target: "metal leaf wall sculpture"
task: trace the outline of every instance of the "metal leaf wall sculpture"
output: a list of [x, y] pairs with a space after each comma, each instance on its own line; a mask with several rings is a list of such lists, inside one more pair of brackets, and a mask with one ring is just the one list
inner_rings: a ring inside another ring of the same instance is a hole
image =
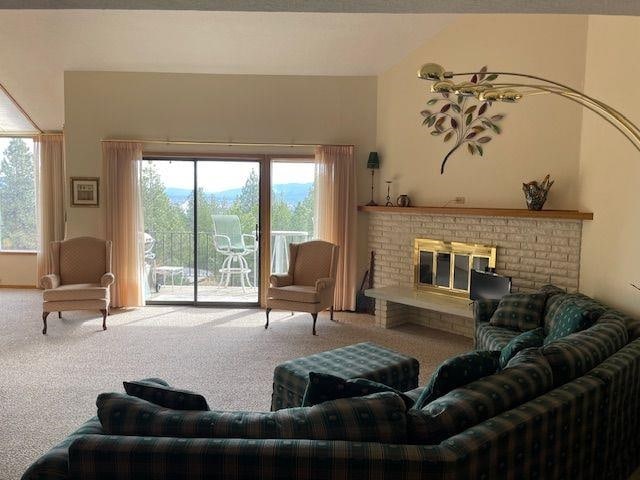
[[[484, 145], [492, 141], [492, 134], [499, 134], [503, 131], [499, 124], [506, 115], [500, 114], [489, 115], [488, 112], [492, 106], [492, 101], [481, 101], [474, 97], [442, 93], [435, 98], [430, 98], [427, 103], [428, 108], [420, 112], [423, 117], [422, 124], [432, 129], [430, 133], [434, 136], [443, 136], [445, 143], [455, 138], [455, 144], [443, 159], [439, 173], [443, 174], [447, 162], [452, 154], [465, 144], [469, 153], [473, 155], [478, 154], [482, 156], [484, 152]], [[471, 83], [491, 86], [491, 82], [495, 80], [498, 76], [494, 74], [486, 76], [487, 66], [483, 66], [478, 73], [473, 75], [470, 80]]]

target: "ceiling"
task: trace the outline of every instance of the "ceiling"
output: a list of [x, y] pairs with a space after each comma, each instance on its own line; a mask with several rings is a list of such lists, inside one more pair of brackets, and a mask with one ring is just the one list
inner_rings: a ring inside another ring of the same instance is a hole
[[234, 11], [301, 12], [420, 13], [559, 13], [633, 15], [640, 14], [640, 2], [635, 0], [405, 0], [0, 0], [0, 8], [29, 9], [99, 9], [166, 10]]
[[60, 130], [64, 120], [64, 71], [132, 71], [234, 74], [302, 75], [376, 75], [390, 67], [454, 20], [455, 15], [399, 14], [277, 13], [233, 12], [74, 10], [0, 10], [0, 81], [43, 130]]

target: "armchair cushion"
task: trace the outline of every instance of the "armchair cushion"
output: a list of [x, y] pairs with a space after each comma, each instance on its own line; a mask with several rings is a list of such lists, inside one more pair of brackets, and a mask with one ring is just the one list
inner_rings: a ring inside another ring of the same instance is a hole
[[270, 299], [306, 303], [320, 303], [320, 296], [314, 286], [290, 285], [289, 286], [279, 287], [271, 287], [268, 291], [268, 296]]
[[274, 274], [269, 277], [270, 285], [273, 287], [282, 287], [292, 285], [293, 281], [292, 277], [288, 274]]
[[112, 273], [108, 272], [103, 275], [100, 282], [102, 287], [108, 287], [112, 284], [113, 284], [115, 280], [115, 276]]
[[48, 289], [43, 292], [43, 298], [45, 302], [58, 301], [100, 300], [109, 298], [108, 288], [95, 284], [72, 284], [70, 285], [62, 285], [53, 289]]
[[52, 289], [57, 288], [60, 284], [60, 278], [58, 275], [54, 274], [47, 274], [49, 275], [44, 275], [40, 280], [40, 286], [45, 289]]

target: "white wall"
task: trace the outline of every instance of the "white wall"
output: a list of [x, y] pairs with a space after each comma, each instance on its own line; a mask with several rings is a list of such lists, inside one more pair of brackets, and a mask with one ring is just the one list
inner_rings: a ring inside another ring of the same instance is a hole
[[0, 287], [7, 286], [32, 287], [36, 285], [37, 279], [37, 257], [35, 253], [20, 253], [0, 252]]
[[530, 73], [551, 77], [580, 89], [583, 85], [587, 20], [584, 16], [499, 15], [468, 15], [452, 23], [433, 38], [378, 78], [378, 149], [381, 155], [381, 180], [394, 180], [392, 198], [402, 193], [408, 193], [416, 205], [440, 206], [457, 196], [466, 196], [467, 206], [524, 208], [522, 182], [539, 179], [548, 173], [556, 180], [548, 199], [547, 208], [568, 209], [577, 207], [578, 171], [582, 109], [572, 104], [555, 98], [538, 97], [527, 99], [516, 105], [494, 103], [491, 112], [508, 114], [502, 123], [503, 133], [485, 145], [485, 157], [472, 156], [464, 149], [453, 154], [447, 165], [444, 176], [439, 174], [440, 163], [451, 146], [443, 143], [442, 137], [433, 137], [421, 123], [420, 112], [432, 96], [429, 91], [430, 83], [417, 78], [417, 71], [425, 62], [441, 63], [446, 69], [460, 72], [478, 70], [485, 64], [494, 69]]
[[[580, 171], [580, 208], [594, 212], [594, 221], [584, 223], [581, 262], [581, 291], [632, 314], [640, 315], [640, 293], [628, 284], [640, 282], [640, 216], [639, 212], [640, 170], [640, 153], [618, 131], [591, 112], [585, 112], [583, 122]], [[613, 106], [638, 124], [640, 120], [640, 94], [634, 86], [640, 75], [640, 64], [637, 60], [637, 48], [640, 43], [640, 18], [589, 16], [589, 32], [586, 54], [585, 92]]]
[[[329, 144], [355, 144], [359, 167], [359, 201], [366, 202], [369, 187], [365, 167], [368, 154], [375, 146], [376, 122], [376, 77], [320, 77], [180, 74], [93, 72], [65, 72], [65, 122], [67, 176], [102, 176], [101, 139], [112, 138], [217, 140], [243, 142], [267, 142]], [[67, 231], [69, 236], [88, 235], [104, 236], [104, 211], [102, 206], [98, 209], [69, 207]], [[362, 218], [359, 231], [359, 262], [361, 266], [366, 265], [366, 218]], [[287, 149], [281, 149], [281, 153], [292, 153]]]

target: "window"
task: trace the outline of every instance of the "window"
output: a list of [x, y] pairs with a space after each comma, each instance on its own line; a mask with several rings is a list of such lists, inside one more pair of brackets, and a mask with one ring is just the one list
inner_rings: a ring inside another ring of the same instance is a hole
[[36, 194], [36, 166], [33, 151], [33, 142], [32, 138], [10, 137], [0, 137], [0, 250], [27, 251], [37, 250], [38, 244], [37, 227]]

